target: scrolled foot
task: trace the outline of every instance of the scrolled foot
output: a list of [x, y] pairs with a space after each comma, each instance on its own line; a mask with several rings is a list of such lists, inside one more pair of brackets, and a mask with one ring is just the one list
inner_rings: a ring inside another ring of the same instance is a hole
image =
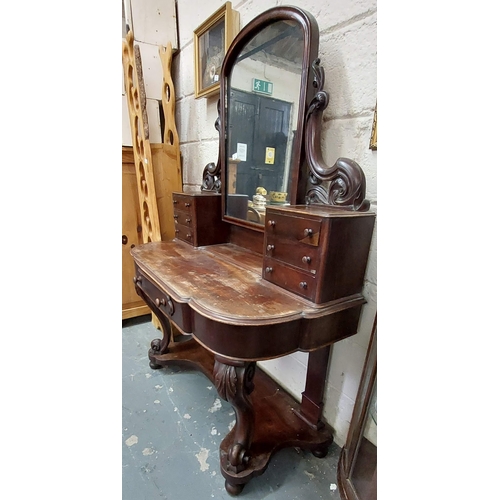
[[235, 496], [239, 495], [242, 491], [244, 487], [244, 484], [238, 484], [230, 483], [226, 478], [225, 484], [225, 488], [228, 493], [233, 496]]
[[162, 368], [162, 366], [155, 363], [151, 360], [150, 360], [149, 364], [150, 368], [154, 369], [155, 370]]

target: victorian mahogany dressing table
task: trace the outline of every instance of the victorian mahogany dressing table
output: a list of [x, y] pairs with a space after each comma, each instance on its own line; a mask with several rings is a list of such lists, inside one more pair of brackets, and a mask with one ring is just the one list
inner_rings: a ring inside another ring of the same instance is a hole
[[[322, 160], [319, 145], [322, 113], [328, 102], [328, 94], [323, 91], [323, 72], [318, 59], [318, 26], [312, 15], [296, 7], [277, 7], [264, 12], [244, 27], [232, 43], [222, 64], [219, 118], [215, 124], [220, 136], [219, 162], [205, 166], [201, 193], [174, 193], [176, 237], [170, 241], [148, 243], [132, 249], [136, 272], [134, 279], [137, 292], [151, 308], [163, 327], [163, 338], [152, 341], [149, 357], [152, 369], [174, 364], [200, 369], [216, 386], [218, 394], [233, 405], [237, 423], [220, 444], [220, 462], [228, 493], [237, 495], [249, 480], [265, 471], [274, 452], [288, 445], [311, 450], [318, 457], [325, 456], [333, 436], [321, 419], [323, 394], [331, 344], [355, 334], [364, 299], [361, 293], [374, 223], [365, 194], [365, 175], [354, 161], [342, 157], [330, 168]], [[309, 352], [307, 376], [301, 404], [292, 398], [255, 365], [257, 361], [279, 357], [299, 350]], [[266, 199], [264, 225], [245, 217], [256, 192], [267, 195], [266, 184], [287, 195], [285, 200], [273, 205]], [[281, 74], [281, 94], [279, 76], [273, 77], [276, 94], [271, 98], [252, 95], [249, 75], [267, 77]], [[246, 145], [227, 189], [228, 159], [234, 159], [235, 145]], [[258, 107], [261, 122], [249, 136], [244, 134]], [[236, 212], [229, 210], [236, 194], [245, 210]], [[270, 148], [276, 153], [270, 165], [267, 153]], [[295, 93], [288, 91], [296, 81]]]

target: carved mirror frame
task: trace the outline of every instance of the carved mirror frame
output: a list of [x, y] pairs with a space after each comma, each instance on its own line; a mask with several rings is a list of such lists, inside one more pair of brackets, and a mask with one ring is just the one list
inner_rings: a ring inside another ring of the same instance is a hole
[[318, 58], [319, 34], [318, 24], [313, 16], [303, 9], [292, 6], [270, 8], [251, 21], [240, 31], [231, 44], [222, 64], [221, 77], [220, 98], [218, 104], [218, 117], [214, 125], [219, 134], [219, 155], [217, 163], [209, 163], [204, 169], [203, 174], [202, 191], [214, 191], [222, 194], [222, 219], [229, 223], [263, 232], [263, 225], [226, 215], [226, 189], [227, 157], [226, 148], [227, 128], [228, 84], [232, 70], [242, 50], [259, 32], [271, 24], [281, 21], [295, 21], [302, 27], [304, 38], [304, 46], [296, 139], [293, 146], [290, 174], [292, 178], [290, 193], [290, 204], [323, 204], [332, 205], [349, 210], [367, 211], [371, 203], [365, 199], [366, 183], [363, 171], [356, 162], [348, 158], [339, 158], [332, 167], [324, 162], [321, 151], [321, 131], [323, 112], [329, 101], [329, 94], [323, 90], [325, 77], [323, 69]]

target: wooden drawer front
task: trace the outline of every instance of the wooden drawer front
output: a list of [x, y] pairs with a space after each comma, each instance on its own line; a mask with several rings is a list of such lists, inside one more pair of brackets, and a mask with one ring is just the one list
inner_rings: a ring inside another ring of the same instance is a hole
[[196, 219], [188, 212], [184, 212], [176, 210], [174, 212], [174, 219], [176, 226], [177, 224], [182, 225], [188, 227], [194, 227], [195, 225]]
[[300, 243], [284, 238], [275, 238], [268, 234], [266, 238], [265, 246], [264, 250], [265, 256], [270, 257], [312, 273], [315, 274], [319, 267], [319, 262], [320, 248], [312, 245]]
[[193, 245], [196, 243], [195, 240], [195, 236], [196, 236], [195, 232], [192, 228], [180, 225], [176, 225], [175, 228], [175, 237]]
[[173, 201], [174, 211], [180, 211], [187, 212], [194, 215], [194, 201], [193, 196], [177, 193], [173, 193]]
[[140, 278], [136, 284], [159, 309], [186, 333], [191, 333], [192, 329], [191, 324], [191, 315], [189, 306], [186, 304], [177, 302], [167, 294], [161, 290], [144, 276], [140, 272], [136, 272], [136, 279]]
[[263, 278], [292, 292], [314, 301], [316, 297], [316, 278], [314, 274], [308, 273], [291, 267], [281, 262], [265, 256], [263, 268]]
[[268, 236], [280, 237], [291, 240], [294, 242], [298, 241], [307, 245], [318, 246], [320, 241], [321, 219], [316, 219], [300, 217], [293, 217], [275, 213], [269, 210], [266, 216], [266, 232]]

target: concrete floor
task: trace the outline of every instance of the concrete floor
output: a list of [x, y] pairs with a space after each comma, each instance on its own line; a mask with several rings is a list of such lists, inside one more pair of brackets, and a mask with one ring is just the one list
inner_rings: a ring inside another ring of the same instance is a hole
[[[202, 373], [175, 368], [151, 369], [147, 355], [151, 340], [161, 337], [161, 332], [154, 327], [149, 315], [123, 321], [122, 417], [123, 435], [123, 500], [204, 500], [233, 498], [225, 491], [224, 480], [219, 469], [219, 443], [235, 423], [235, 415], [231, 405], [219, 397], [213, 385]], [[290, 500], [317, 499], [340, 500], [336, 477], [340, 448], [333, 443], [326, 458], [318, 459], [309, 452], [292, 448], [284, 449], [274, 455], [265, 473], [249, 482], [238, 497], [246, 500], [263, 499]]]

